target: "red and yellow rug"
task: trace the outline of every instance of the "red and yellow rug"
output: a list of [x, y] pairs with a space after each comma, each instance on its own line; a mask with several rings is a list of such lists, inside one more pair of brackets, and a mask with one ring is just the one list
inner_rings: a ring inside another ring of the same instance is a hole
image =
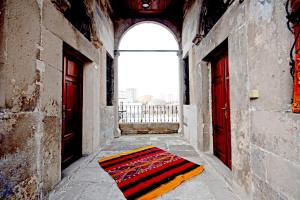
[[118, 186], [128, 200], [138, 199], [139, 200], [148, 200], [153, 199], [173, 189], [179, 185], [184, 181], [199, 174], [204, 170], [204, 166], [196, 164], [187, 160], [156, 147], [149, 146], [131, 151], [99, 160], [99, 164], [105, 171], [109, 173], [116, 182]]

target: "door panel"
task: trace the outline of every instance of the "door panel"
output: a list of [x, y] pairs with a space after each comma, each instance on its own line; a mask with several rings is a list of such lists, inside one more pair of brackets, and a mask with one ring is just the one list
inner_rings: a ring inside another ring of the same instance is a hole
[[63, 108], [62, 135], [62, 168], [64, 168], [73, 162], [81, 156], [82, 136], [82, 119], [81, 115], [82, 115], [82, 81], [82, 64], [74, 58], [66, 54], [64, 57], [64, 65], [63, 88]]
[[214, 153], [224, 164], [231, 168], [231, 145], [230, 122], [230, 115], [229, 92], [229, 81], [228, 58], [228, 54], [225, 50], [224, 52], [220, 54], [213, 59], [215, 59], [212, 63], [212, 107], [213, 129], [213, 133]]

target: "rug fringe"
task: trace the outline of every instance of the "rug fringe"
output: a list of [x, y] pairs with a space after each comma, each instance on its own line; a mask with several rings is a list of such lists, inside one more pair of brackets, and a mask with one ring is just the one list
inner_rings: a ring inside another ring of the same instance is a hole
[[185, 174], [180, 175], [178, 176], [173, 180], [167, 183], [152, 191], [137, 199], [140, 200], [150, 200], [154, 199], [171, 190], [175, 188], [183, 182], [199, 174], [204, 170], [204, 166], [200, 166], [195, 169]]
[[144, 150], [149, 149], [155, 147], [153, 146], [147, 146], [145, 147], [144, 147], [130, 151], [123, 153], [108, 157], [103, 158], [97, 161], [100, 162], [98, 163], [102, 162], [115, 158], [126, 155], [138, 152]]

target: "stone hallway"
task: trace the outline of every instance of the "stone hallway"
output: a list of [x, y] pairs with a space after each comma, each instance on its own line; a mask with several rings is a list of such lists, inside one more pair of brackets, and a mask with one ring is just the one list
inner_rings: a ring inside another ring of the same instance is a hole
[[[0, 199], [44, 200], [81, 199], [120, 200], [124, 198], [113, 179], [98, 166], [98, 159], [148, 145], [153, 145], [177, 154], [189, 160], [205, 165], [206, 170], [200, 175], [184, 183], [174, 190], [164, 195], [159, 199], [182, 200], [213, 199], [230, 200], [238, 198], [244, 200], [300, 200], [300, 18], [300, 0], [60, 0], [0, 0]], [[135, 128], [130, 133], [153, 133], [153, 128], [177, 121], [175, 133], [182, 135], [144, 135], [119, 137], [124, 124]], [[157, 26], [162, 29], [155, 34], [155, 29], [145, 29], [144, 25]], [[177, 80], [175, 90], [166, 87], [173, 80]], [[174, 57], [174, 61], [166, 62], [169, 55]], [[128, 78], [127, 84], [122, 84], [122, 77]], [[61, 173], [63, 167], [73, 164]], [[158, 57], [148, 57], [148, 52]], [[122, 75], [124, 69], [130, 76]], [[135, 42], [126, 42], [127, 37]], [[158, 81], [158, 77], [163, 77], [163, 82]], [[167, 37], [175, 44], [169, 44]], [[136, 69], [131, 63], [137, 63]], [[139, 73], [147, 76], [142, 78]], [[135, 81], [131, 75], [140, 81]], [[79, 155], [85, 155], [78, 160]]]
[[114, 140], [110, 145], [105, 145], [100, 151], [93, 155], [86, 157], [84, 157], [63, 171], [63, 178], [61, 182], [50, 194], [49, 199], [54, 200], [97, 200], [121, 200], [125, 199], [114, 181], [98, 164], [98, 159], [127, 151], [149, 145], [153, 145], [176, 154], [196, 163], [205, 165], [206, 170], [201, 174], [182, 184], [174, 190], [158, 198], [162, 200], [211, 200], [215, 199], [230, 200], [238, 199], [232, 192], [230, 186], [228, 186], [222, 178], [218, 176], [214, 170], [207, 164], [201, 158], [189, 143], [187, 143], [184, 139], [177, 135], [139, 135], [135, 136], [123, 136]]

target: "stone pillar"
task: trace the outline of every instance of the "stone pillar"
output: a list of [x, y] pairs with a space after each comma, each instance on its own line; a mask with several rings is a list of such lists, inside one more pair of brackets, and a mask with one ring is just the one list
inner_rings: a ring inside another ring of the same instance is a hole
[[120, 53], [116, 50], [115, 49], [114, 56], [113, 66], [114, 70], [114, 96], [113, 100], [114, 110], [114, 114], [115, 126], [114, 137], [119, 137], [121, 136], [121, 132], [119, 128], [119, 124], [118, 107], [118, 59], [120, 55]]
[[[44, 163], [43, 158], [45, 152], [49, 153], [43, 145], [45, 141], [45, 129], [53, 134], [51, 138], [47, 138], [50, 147], [55, 139], [57, 119], [55, 115], [56, 110], [54, 109], [51, 119], [43, 111], [41, 105], [45, 102], [42, 96], [47, 88], [43, 86], [49, 77], [48, 75], [54, 71], [49, 72], [45, 63], [41, 59], [41, 25], [40, 9], [36, 1], [31, 0], [25, 1], [14, 1], [0, 0], [0, 86], [0, 151], [0, 199], [35, 199], [42, 196], [42, 192], [45, 186], [41, 184], [43, 178], [44, 171], [43, 167]], [[51, 121], [53, 128], [50, 129], [47, 123]], [[49, 161], [53, 155], [51, 151], [48, 155]], [[58, 104], [53, 97], [52, 105]], [[57, 163], [53, 163], [53, 168], [57, 167]], [[59, 146], [53, 146], [53, 148], [59, 148]], [[57, 179], [55, 174], [53, 179]]]
[[179, 68], [178, 66], [179, 72], [179, 124], [180, 124], [178, 132], [181, 135], [183, 135], [183, 129], [184, 131], [183, 124], [184, 126], [183, 121], [183, 87], [184, 82], [183, 78], [184, 62], [182, 56], [182, 50], [179, 50], [177, 54], [179, 61]]

